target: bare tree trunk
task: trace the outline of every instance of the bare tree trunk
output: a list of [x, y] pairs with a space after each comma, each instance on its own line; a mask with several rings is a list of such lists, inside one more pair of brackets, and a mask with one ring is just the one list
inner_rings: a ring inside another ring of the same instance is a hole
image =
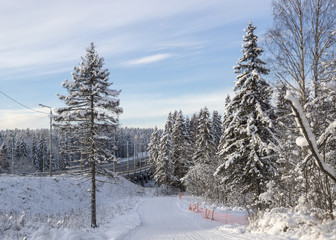
[[300, 49], [300, 69], [301, 67], [300, 74], [301, 75], [300, 78], [302, 79], [299, 79], [301, 91], [301, 99], [303, 107], [306, 104], [307, 100], [306, 78], [305, 64], [305, 45], [304, 38], [303, 19], [303, 13], [302, 4], [301, 0], [299, 0], [298, 8], [297, 10], [298, 12], [300, 28], [299, 27], [300, 43], [299, 45]]
[[96, 228], [97, 227], [96, 220], [96, 193], [95, 174], [95, 149], [94, 130], [94, 107], [93, 96], [91, 96], [91, 115], [90, 128], [91, 148], [90, 158], [91, 164], [91, 212], [91, 226], [92, 228]]
[[92, 187], [91, 192], [91, 226], [92, 228], [96, 228], [97, 227], [96, 220], [96, 192], [95, 175], [95, 161], [92, 161], [91, 164], [91, 183]]
[[330, 187], [330, 184], [328, 176], [325, 176], [325, 180], [327, 195], [326, 193], [327, 197], [327, 201], [329, 213], [330, 218], [333, 220], [334, 220], [333, 207], [333, 202], [332, 191]]
[[[309, 150], [310, 150], [312, 155], [315, 159], [316, 160], [316, 164], [320, 169], [323, 173], [330, 177], [335, 183], [336, 181], [336, 177], [334, 172], [330, 172], [334, 170], [332, 169], [327, 168], [327, 164], [321, 159], [321, 156], [317, 148], [317, 146], [316, 142], [311, 142], [316, 140], [309, 137], [312, 136], [311, 129], [310, 131], [309, 127], [305, 126], [304, 122], [308, 122], [305, 116], [304, 116], [302, 108], [294, 103], [292, 97], [288, 97], [289, 103], [290, 103], [297, 120], [299, 126], [301, 130], [302, 134], [306, 140], [308, 144]], [[303, 115], [299, 114], [302, 113]], [[300, 108], [302, 109], [297, 109]]]
[[299, 0], [278, 0], [273, 2], [274, 22], [275, 28], [269, 31], [268, 37], [266, 43], [266, 47], [273, 57], [273, 68], [276, 78], [286, 86], [297, 93], [300, 97], [300, 101], [302, 105], [305, 105], [307, 101], [307, 86], [306, 79], [309, 68], [306, 67], [307, 63], [306, 59], [307, 55], [306, 46], [308, 37], [306, 33], [304, 7], [305, 1]]

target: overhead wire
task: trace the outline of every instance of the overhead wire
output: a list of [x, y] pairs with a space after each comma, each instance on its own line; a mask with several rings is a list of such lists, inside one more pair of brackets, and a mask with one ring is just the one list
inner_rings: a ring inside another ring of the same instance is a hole
[[48, 113], [36, 110], [25, 105], [19, 102], [6, 94], [4, 92], [0, 91], [1, 95], [2, 94], [11, 100], [25, 108], [26, 108], [35, 112], [45, 114], [50, 114]]

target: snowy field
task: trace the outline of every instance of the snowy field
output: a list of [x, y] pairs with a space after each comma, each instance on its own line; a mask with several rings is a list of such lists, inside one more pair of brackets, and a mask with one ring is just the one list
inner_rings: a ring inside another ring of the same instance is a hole
[[[251, 233], [246, 231], [246, 225], [224, 225], [218, 222], [205, 219], [200, 215], [189, 210], [189, 204], [198, 201], [200, 205], [207, 205], [194, 197], [184, 196], [180, 200], [178, 196], [163, 196], [158, 188], [143, 188], [133, 184], [122, 178], [115, 180], [104, 177], [98, 177], [97, 186], [97, 221], [100, 228], [90, 229], [90, 180], [86, 178], [71, 176], [38, 177], [1, 175], [0, 188], [0, 239], [36, 239], [40, 240], [51, 239], [88, 240], [135, 239], [139, 240], [144, 239], [237, 239], [299, 239], [290, 234], [280, 236], [278, 231], [272, 230], [267, 233]], [[228, 212], [233, 215], [243, 215], [247, 213], [238, 208], [231, 209], [208, 205], [209, 208], [217, 208], [217, 211]], [[315, 239], [306, 234], [300, 239]], [[330, 235], [325, 237], [320, 239], [330, 239]]]

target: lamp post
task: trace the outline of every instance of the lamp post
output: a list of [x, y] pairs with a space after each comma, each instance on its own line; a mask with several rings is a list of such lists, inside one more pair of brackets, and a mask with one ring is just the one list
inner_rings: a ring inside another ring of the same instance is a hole
[[52, 175], [52, 108], [48, 106], [41, 104], [38, 105], [42, 107], [49, 108], [50, 110], [50, 116], [49, 114], [50, 120], [50, 128], [49, 143], [50, 153], [49, 157], [50, 155], [49, 164], [49, 168], [50, 178]]

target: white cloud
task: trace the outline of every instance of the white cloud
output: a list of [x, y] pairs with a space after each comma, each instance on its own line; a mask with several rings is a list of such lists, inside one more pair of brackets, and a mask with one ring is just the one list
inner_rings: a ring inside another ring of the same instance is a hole
[[[34, 129], [49, 128], [50, 124], [49, 123], [50, 120], [46, 111], [46, 114], [37, 113], [30, 110], [20, 109], [16, 110], [0, 110], [0, 129], [16, 129], [14, 128], [21, 129]], [[35, 109], [40, 111], [44, 111], [44, 109]]]
[[[88, 46], [90, 41], [100, 42], [104, 44], [103, 48], [111, 48], [111, 53], [128, 51], [133, 49], [148, 50], [159, 47], [162, 42], [173, 41], [199, 41], [184, 37], [194, 32], [212, 28], [221, 24], [226, 24], [244, 16], [249, 7], [253, 5], [257, 15], [268, 0], [258, 1], [242, 0], [242, 3], [219, 0], [208, 1], [200, 0], [173, 0], [167, 1], [145, 0], [140, 1], [132, 0], [119, 0], [111, 1], [107, 0], [97, 1], [72, 1], [62, 0], [53, 2], [36, 0], [26, 1], [12, 0], [14, 1], [0, 1], [0, 21], [6, 23], [0, 26], [0, 49], [1, 53], [0, 60], [1, 69], [8, 67], [27, 66], [77, 59], [83, 51], [84, 47]], [[245, 5], [245, 9], [241, 9], [241, 5]], [[238, 10], [243, 12], [236, 14]]]
[[223, 114], [224, 109], [225, 99], [229, 93], [232, 95], [232, 89], [224, 89], [213, 92], [205, 93], [198, 93], [187, 95], [183, 95], [175, 97], [166, 97], [158, 95], [136, 95], [126, 98], [126, 96], [122, 99], [121, 104], [124, 109], [124, 113], [120, 117], [122, 125], [123, 121], [130, 122], [138, 122], [140, 127], [143, 126], [147, 126], [147, 121], [151, 120], [149, 126], [154, 126], [163, 127], [164, 123], [169, 112], [177, 110], [182, 110], [183, 114], [190, 116], [194, 113], [198, 113], [200, 109], [206, 106], [211, 111], [216, 110]]
[[[198, 93], [173, 97], [169, 97], [158, 94], [148, 94], [128, 96], [124, 96], [121, 100], [121, 105], [124, 109], [124, 113], [120, 115], [120, 122], [122, 126], [135, 127], [152, 127], [157, 126], [161, 128], [164, 126], [168, 113], [177, 110], [182, 110], [183, 114], [190, 116], [194, 113], [198, 113], [200, 109], [206, 106], [210, 111], [217, 110], [221, 114], [223, 113], [225, 101], [227, 94], [232, 94], [232, 89], [223, 89], [214, 92], [204, 93]], [[17, 110], [0, 110], [0, 129], [24, 129], [28, 128], [32, 129], [49, 128], [49, 120], [48, 115], [32, 112], [31, 110], [19, 109]], [[36, 110], [48, 113], [44, 108], [36, 108]]]
[[155, 54], [157, 55], [153, 55], [140, 58], [131, 60], [128, 61], [121, 65], [131, 66], [138, 65], [140, 65], [149, 64], [157, 62], [164, 60], [173, 56], [172, 54]]
[[145, 36], [141, 34], [146, 31], [146, 23], [163, 18], [196, 12], [206, 6], [211, 7], [206, 1], [196, 0], [179, 2], [179, 0], [166, 1], [146, 0], [141, 1], [127, 0], [113, 1], [103, 0], [98, 2], [86, 1], [68, 1], [62, 0], [55, 2], [48, 2], [36, 0], [25, 2], [14, 0], [9, 2], [0, 1], [0, 21], [7, 23], [0, 26], [0, 49], [2, 53], [0, 57], [1, 68], [7, 67], [26, 66], [43, 63], [50, 63], [72, 59], [77, 59], [83, 51], [83, 47], [88, 46], [89, 42], [99, 39], [107, 46], [112, 46], [112, 51], [122, 52], [131, 48], [151, 45], [156, 39], [157, 31], [149, 31]]
[[[117, 79], [124, 84], [121, 102], [126, 111], [121, 117], [121, 124], [124, 120], [134, 126], [139, 122], [138, 126], [153, 126], [164, 119], [168, 112], [181, 108], [185, 114], [192, 114], [204, 106], [221, 111], [227, 91], [178, 96], [174, 98], [168, 94], [176, 95], [175, 89], [179, 88], [179, 92], [190, 93], [189, 88], [183, 89], [189, 82], [193, 90], [202, 88], [209, 79], [217, 79], [217, 75], [225, 75], [224, 68], [219, 72], [212, 68], [213, 58], [210, 54], [219, 53], [219, 46], [231, 47], [230, 43], [217, 38], [222, 35], [235, 36], [231, 28], [225, 27], [241, 19], [262, 18], [271, 6], [270, 0], [260, 0], [256, 1], [246, 0], [235, 1], [227, 0], [171, 0], [167, 1], [147, 0], [102, 0], [98, 1], [82, 0], [70, 1], [66, 0], [52, 1], [32, 0], [28, 1], [12, 0], [10, 1], [0, 1], [0, 21], [7, 24], [0, 25], [0, 81], [5, 92], [16, 88], [13, 97], [20, 94], [21, 99], [29, 99], [32, 94], [41, 102], [54, 106], [49, 102], [56, 97], [49, 95], [45, 100], [41, 93], [46, 91], [40, 87], [49, 88], [50, 92], [59, 92], [53, 83], [57, 81], [57, 88], [63, 79], [69, 77], [73, 66], [78, 64], [81, 56], [85, 55], [85, 49], [92, 40], [96, 43], [98, 53], [106, 59], [106, 68], [115, 67]], [[38, 114], [22, 111], [10, 111], [0, 110], [0, 128], [35, 128], [48, 127], [48, 119]], [[159, 62], [167, 59], [172, 60], [166, 70], [169, 74], [156, 74], [161, 72], [159, 64], [153, 64], [155, 71], [142, 73], [135, 68], [130, 70], [123, 67], [139, 66]], [[146, 95], [129, 98], [123, 92], [137, 91]], [[192, 67], [201, 66], [200, 61], [207, 62], [202, 75]], [[219, 88], [212, 82], [208, 82], [207, 91]], [[237, 41], [241, 44], [241, 31]], [[117, 89], [120, 83], [113, 80]], [[48, 75], [41, 85], [43, 75]], [[28, 94], [28, 84], [32, 86]], [[196, 79], [189, 74], [198, 75]], [[12, 78], [16, 81], [13, 88]], [[153, 98], [153, 91], [158, 95]], [[230, 57], [223, 55], [221, 59]], [[218, 60], [218, 56], [214, 56], [214, 60]], [[202, 53], [207, 53], [204, 59]], [[63, 72], [67, 75], [59, 74]]]

